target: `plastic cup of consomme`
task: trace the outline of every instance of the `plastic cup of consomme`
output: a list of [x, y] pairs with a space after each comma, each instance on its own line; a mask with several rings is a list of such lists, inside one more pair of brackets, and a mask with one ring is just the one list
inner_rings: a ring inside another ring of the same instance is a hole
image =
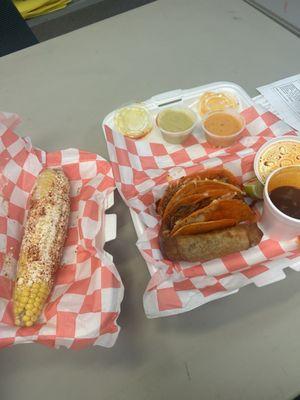
[[262, 229], [266, 235], [275, 240], [289, 240], [294, 238], [300, 234], [300, 166], [289, 166], [280, 168], [272, 172], [268, 177], [265, 184], [263, 197], [264, 201], [264, 205], [263, 214], [260, 223]]
[[220, 147], [226, 147], [231, 145], [237, 141], [241, 135], [245, 127], [246, 123], [244, 117], [234, 109], [230, 108], [226, 109], [208, 113], [202, 118], [202, 128], [204, 132], [206, 138], [209, 143], [215, 146]]
[[158, 128], [159, 128], [164, 139], [166, 142], [174, 144], [179, 144], [188, 138], [193, 131], [197, 123], [197, 117], [196, 113], [187, 107], [181, 106], [176, 106], [172, 107], [166, 108], [159, 112], [156, 118], [156, 124]]

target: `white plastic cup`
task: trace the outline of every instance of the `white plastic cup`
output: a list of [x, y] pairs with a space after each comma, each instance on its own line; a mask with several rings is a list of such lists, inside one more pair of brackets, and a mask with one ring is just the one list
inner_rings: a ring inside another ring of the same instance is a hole
[[292, 186], [300, 188], [300, 166], [289, 166], [280, 168], [272, 172], [267, 178], [263, 193], [264, 203], [263, 213], [260, 222], [261, 227], [264, 233], [272, 239], [279, 240], [290, 240], [300, 235], [300, 219], [293, 218], [280, 211], [271, 201], [269, 194], [274, 188], [285, 186]]

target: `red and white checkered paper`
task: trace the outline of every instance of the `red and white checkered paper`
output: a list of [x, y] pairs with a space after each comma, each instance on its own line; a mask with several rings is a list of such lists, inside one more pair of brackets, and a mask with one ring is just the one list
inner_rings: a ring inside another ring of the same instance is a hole
[[[300, 248], [296, 240], [287, 242], [276, 242], [264, 236], [260, 244], [254, 248], [203, 263], [173, 262], [163, 259], [158, 243], [159, 220], [155, 210], [155, 202], [161, 197], [167, 186], [170, 179], [179, 177], [200, 170], [222, 165], [233, 172], [242, 182], [246, 181], [254, 176], [253, 163], [256, 152], [267, 140], [280, 135], [297, 135], [290, 127], [273, 114], [257, 107], [251, 107], [243, 111], [246, 121], [246, 128], [239, 142], [229, 148], [217, 149], [211, 146], [196, 133], [181, 145], [167, 145], [140, 140], [134, 141], [114, 131], [108, 125], [104, 127], [108, 148], [117, 187], [128, 206], [136, 212], [146, 229], [136, 244], [147, 263], [151, 278], [144, 295], [144, 306], [146, 314], [149, 318], [164, 316], [185, 312], [210, 301], [227, 295], [250, 283], [254, 282], [259, 286], [282, 278], [282, 269], [288, 266], [300, 271]], [[256, 209], [260, 213], [261, 203]]]
[[[112, 346], [117, 338], [120, 329], [116, 321], [120, 312], [120, 306], [123, 296], [123, 286], [119, 275], [113, 263], [111, 255], [104, 251], [105, 210], [104, 205], [109, 194], [114, 190], [115, 186], [110, 164], [98, 155], [73, 149], [47, 153], [33, 147], [29, 138], [21, 138], [12, 131], [17, 121], [17, 117], [8, 113], [0, 115], [0, 348], [21, 343], [37, 342], [52, 347], [65, 346], [74, 350], [92, 345]], [[29, 195], [32, 190], [38, 175], [44, 167], [61, 167], [69, 178], [71, 186], [71, 213], [68, 233], [62, 260], [62, 264], [57, 273], [55, 285], [50, 298], [44, 310], [40, 323], [33, 327], [15, 327], [13, 323], [12, 298], [13, 281], [21, 242]]]

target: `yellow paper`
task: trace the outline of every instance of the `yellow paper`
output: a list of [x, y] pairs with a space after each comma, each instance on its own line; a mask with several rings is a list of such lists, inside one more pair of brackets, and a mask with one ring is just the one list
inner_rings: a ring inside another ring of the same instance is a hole
[[63, 8], [72, 0], [13, 0], [16, 7], [23, 17], [25, 19], [26, 19], [41, 15]]

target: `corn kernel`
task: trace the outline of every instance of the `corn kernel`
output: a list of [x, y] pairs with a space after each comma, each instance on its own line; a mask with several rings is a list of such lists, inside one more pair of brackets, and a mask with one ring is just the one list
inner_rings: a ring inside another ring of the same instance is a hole
[[26, 315], [24, 315], [22, 319], [24, 322], [28, 322], [30, 319], [30, 317]]
[[25, 323], [26, 327], [29, 327], [33, 325], [33, 322], [31, 321], [26, 321]]
[[26, 316], [27, 316], [31, 317], [33, 314], [31, 310], [27, 310], [26, 312]]
[[33, 308], [33, 304], [31, 303], [32, 304], [28, 303], [27, 302], [26, 309], [28, 310], [32, 310]]

